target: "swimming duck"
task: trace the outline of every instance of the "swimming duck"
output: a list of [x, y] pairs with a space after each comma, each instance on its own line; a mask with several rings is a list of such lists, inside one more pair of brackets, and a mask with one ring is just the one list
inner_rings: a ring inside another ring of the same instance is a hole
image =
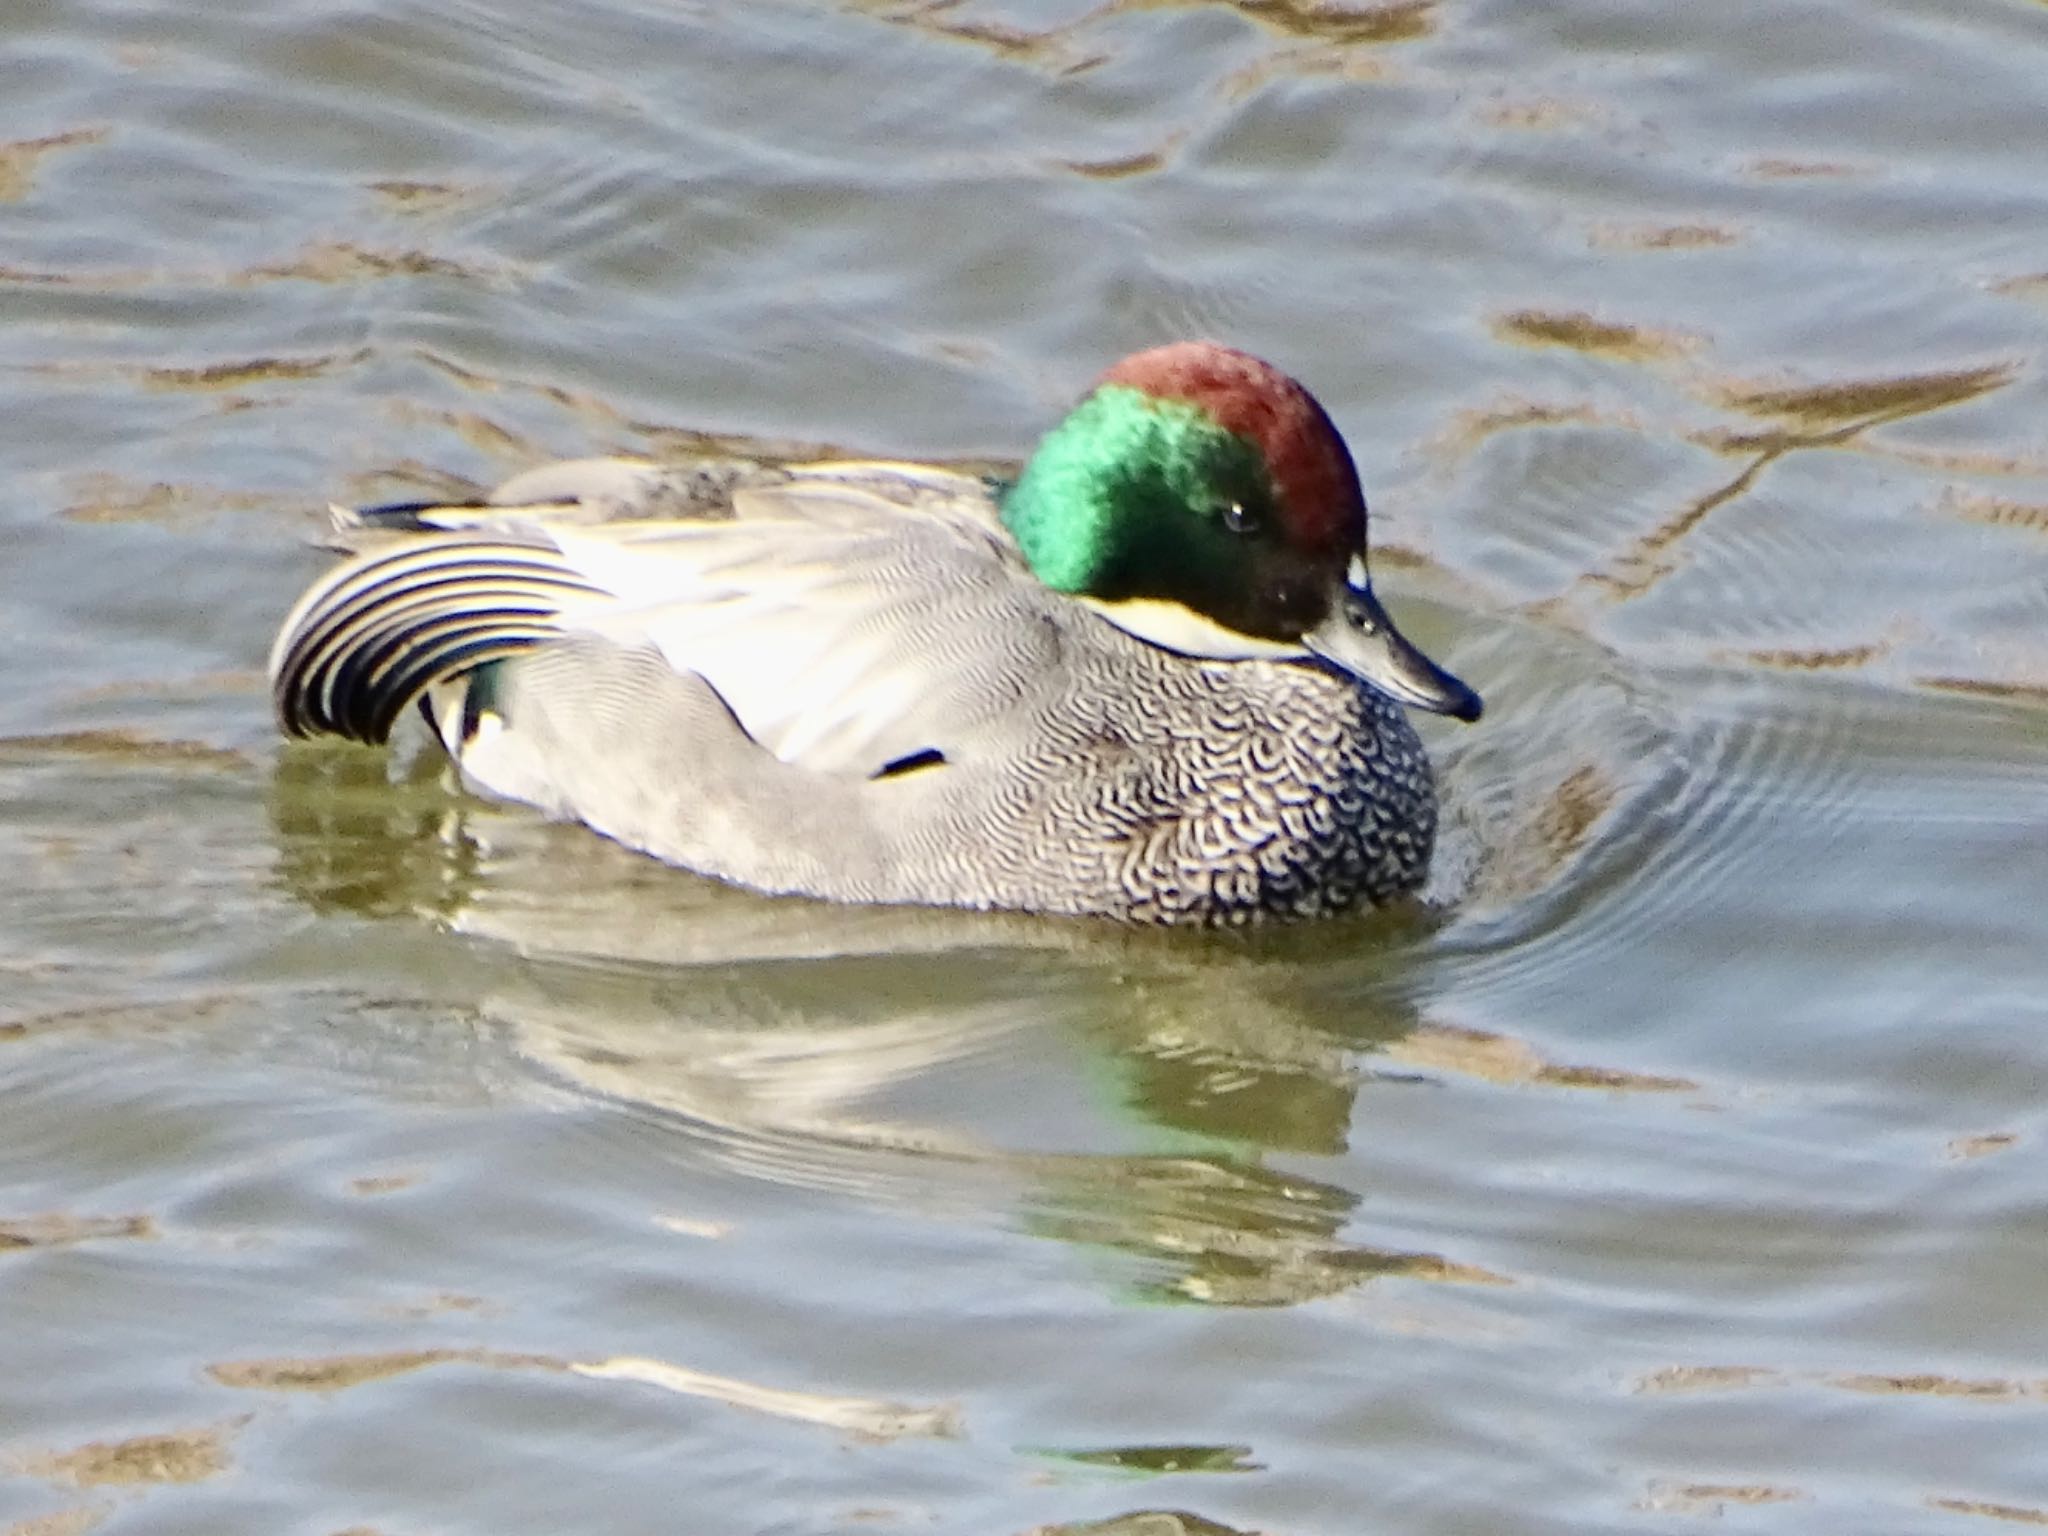
[[1105, 373], [1008, 485], [911, 464], [574, 461], [516, 475], [481, 505], [415, 504], [335, 514], [347, 560], [314, 584], [287, 617], [269, 663], [281, 729], [381, 745], [413, 702], [469, 783], [685, 868], [768, 893], [1203, 924], [1331, 914], [1414, 891], [1427, 874], [1438, 811], [1429, 763], [1403, 705], [1476, 720], [1481, 699], [1400, 636], [1367, 580], [1365, 505], [1349, 449], [1310, 392], [1271, 364], [1207, 341], [1135, 353]]

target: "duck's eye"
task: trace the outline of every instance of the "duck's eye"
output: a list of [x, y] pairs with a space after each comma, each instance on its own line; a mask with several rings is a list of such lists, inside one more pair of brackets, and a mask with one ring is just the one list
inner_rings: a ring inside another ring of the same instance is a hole
[[1227, 530], [1236, 535], [1248, 535], [1256, 532], [1260, 525], [1256, 515], [1241, 502], [1234, 501], [1223, 507], [1222, 520]]

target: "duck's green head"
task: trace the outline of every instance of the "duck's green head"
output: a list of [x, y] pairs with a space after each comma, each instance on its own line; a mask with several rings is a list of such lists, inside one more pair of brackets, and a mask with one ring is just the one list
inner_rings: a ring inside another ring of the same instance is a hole
[[1326, 413], [1300, 383], [1255, 357], [1209, 342], [1184, 342], [1137, 353], [1114, 366], [1042, 443], [1003, 502], [1002, 515], [1036, 574], [1050, 587], [1083, 599], [1132, 633], [1179, 651], [1228, 658], [1317, 655], [1406, 703], [1472, 721], [1481, 713], [1478, 694], [1431, 662], [1400, 635], [1371, 591], [1366, 564], [1366, 508], [1350, 453]]

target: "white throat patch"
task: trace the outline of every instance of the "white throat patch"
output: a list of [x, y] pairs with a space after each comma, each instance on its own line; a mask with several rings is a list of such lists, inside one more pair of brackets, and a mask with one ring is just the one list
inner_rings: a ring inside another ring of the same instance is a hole
[[1255, 636], [1234, 630], [1179, 603], [1160, 599], [1136, 599], [1114, 602], [1083, 596], [1077, 599], [1120, 629], [1152, 645], [1184, 655], [1222, 660], [1272, 659], [1305, 659], [1311, 654], [1305, 647]]

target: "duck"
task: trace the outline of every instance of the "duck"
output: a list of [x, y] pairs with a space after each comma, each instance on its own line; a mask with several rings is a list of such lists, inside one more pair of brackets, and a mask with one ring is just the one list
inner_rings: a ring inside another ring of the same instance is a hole
[[1010, 479], [888, 461], [570, 460], [519, 473], [483, 500], [333, 509], [334, 542], [347, 556], [309, 587], [283, 621], [268, 666], [281, 732], [382, 746], [414, 706], [468, 788], [576, 823], [672, 866], [771, 895], [1219, 927], [1328, 916], [1397, 901], [1426, 881], [1439, 813], [1431, 765], [1407, 709], [1477, 721], [1481, 697], [1402, 636], [1369, 581], [1366, 504], [1349, 447], [1310, 391], [1271, 363], [1210, 340], [1140, 350], [1107, 369]]

